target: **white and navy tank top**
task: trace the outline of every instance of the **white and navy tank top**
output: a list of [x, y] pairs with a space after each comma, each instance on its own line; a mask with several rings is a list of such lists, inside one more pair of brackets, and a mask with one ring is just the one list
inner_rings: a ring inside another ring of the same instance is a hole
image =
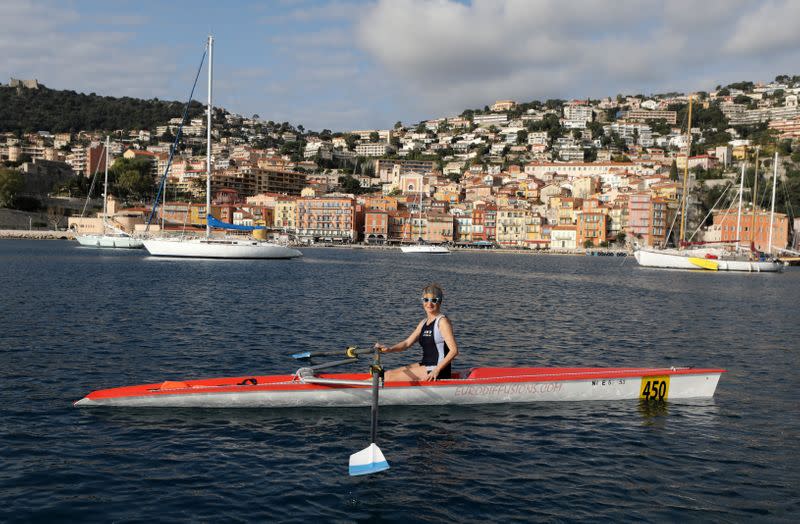
[[[439, 329], [439, 322], [445, 315], [438, 315], [432, 322], [424, 324], [419, 338], [419, 342], [423, 350], [422, 361], [419, 363], [424, 366], [436, 366], [443, 360], [450, 350]], [[438, 378], [449, 378], [451, 373], [451, 366], [448, 364], [439, 374]]]

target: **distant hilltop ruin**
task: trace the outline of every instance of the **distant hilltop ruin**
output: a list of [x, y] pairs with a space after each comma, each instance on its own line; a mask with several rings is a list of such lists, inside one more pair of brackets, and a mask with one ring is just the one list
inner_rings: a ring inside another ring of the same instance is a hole
[[9, 87], [19, 88], [34, 89], [38, 89], [43, 86], [35, 79], [30, 80], [26, 79], [16, 79], [12, 77], [10, 80]]

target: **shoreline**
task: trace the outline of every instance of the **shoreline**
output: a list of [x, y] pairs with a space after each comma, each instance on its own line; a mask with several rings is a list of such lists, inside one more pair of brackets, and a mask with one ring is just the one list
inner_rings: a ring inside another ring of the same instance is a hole
[[[451, 252], [462, 252], [506, 254], [545, 255], [594, 256], [621, 257], [630, 256], [626, 250], [606, 250], [602, 248], [596, 248], [588, 250], [598, 255], [590, 255], [584, 247], [573, 250], [542, 250], [511, 248], [477, 248], [449, 247]], [[0, 230], [0, 240], [75, 240], [75, 233], [70, 230], [63, 231], [43, 230], [6, 230]], [[299, 249], [309, 248], [318, 249], [329, 249], [327, 248], [358, 250], [393, 251], [399, 250], [399, 246], [383, 246], [363, 244], [318, 244], [306, 245], [302, 244], [295, 246]]]
[[69, 230], [60, 231], [48, 230], [24, 230], [2, 229], [0, 232], [0, 240], [58, 240], [74, 240], [75, 236], [73, 231]]

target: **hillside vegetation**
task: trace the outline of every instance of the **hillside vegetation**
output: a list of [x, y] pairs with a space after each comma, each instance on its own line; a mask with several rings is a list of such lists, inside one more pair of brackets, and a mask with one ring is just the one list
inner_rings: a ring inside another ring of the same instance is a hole
[[[98, 130], [139, 129], [154, 130], [156, 126], [163, 125], [171, 118], [182, 116], [185, 104], [178, 101], [144, 100], [127, 97], [118, 98], [50, 89], [45, 87], [37, 89], [19, 89], [3, 86], [0, 89], [0, 132], [33, 132], [44, 130], [52, 132], [77, 132], [81, 130]], [[194, 100], [190, 106], [190, 117], [196, 116], [202, 113], [203, 105]]]

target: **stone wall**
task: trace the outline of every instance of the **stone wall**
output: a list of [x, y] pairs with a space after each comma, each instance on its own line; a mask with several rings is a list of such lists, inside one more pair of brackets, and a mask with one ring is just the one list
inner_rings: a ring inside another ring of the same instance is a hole
[[62, 239], [69, 240], [74, 239], [74, 233], [71, 231], [34, 230], [0, 230], [0, 239], [25, 239], [48, 240]]

